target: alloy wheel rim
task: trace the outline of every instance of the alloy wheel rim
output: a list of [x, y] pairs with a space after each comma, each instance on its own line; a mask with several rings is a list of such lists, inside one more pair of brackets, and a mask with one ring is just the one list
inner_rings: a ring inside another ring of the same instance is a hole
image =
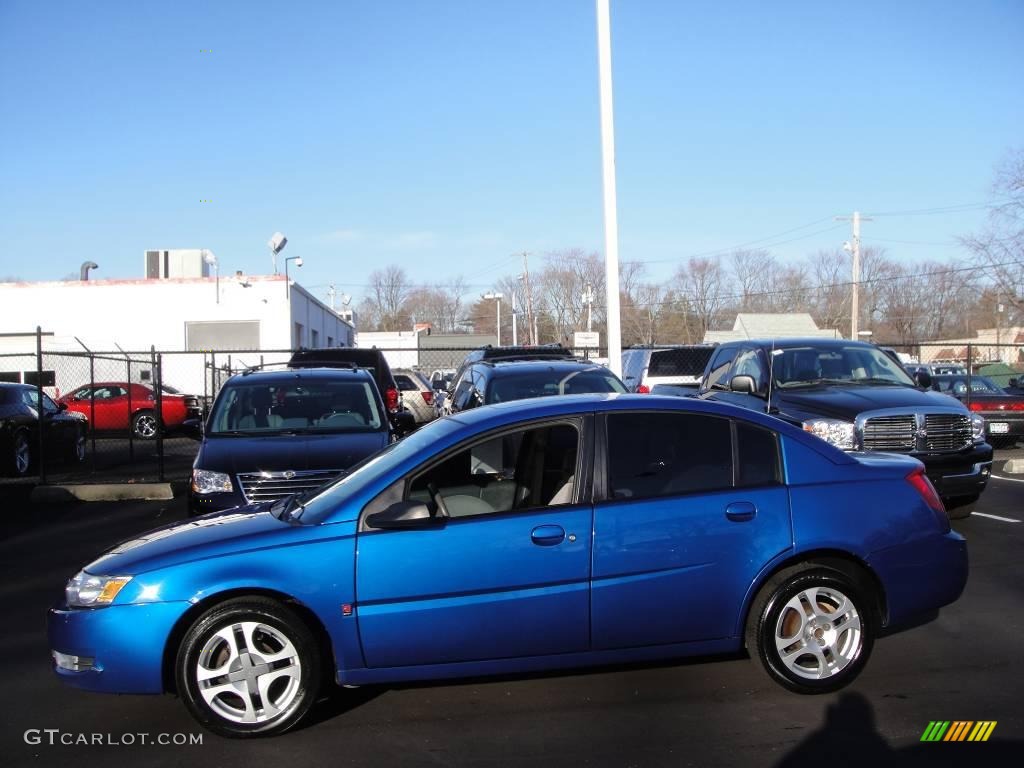
[[153, 437], [156, 433], [156, 421], [155, 417], [148, 415], [139, 416], [136, 422], [136, 432], [141, 437], [148, 438]]
[[80, 462], [84, 461], [86, 457], [86, 439], [84, 434], [80, 432], [76, 438], [75, 447], [75, 453], [76, 459]]
[[15, 444], [15, 467], [18, 474], [23, 474], [27, 473], [30, 463], [30, 449], [27, 441], [23, 435], [19, 435]]
[[804, 679], [817, 680], [828, 678], [841, 672], [858, 657], [863, 643], [863, 628], [860, 615], [854, 602], [839, 589], [818, 586], [802, 590], [787, 601], [779, 614], [774, 630], [774, 639], [779, 658], [790, 672]]
[[220, 629], [208, 638], [200, 651], [194, 671], [200, 695], [211, 709], [222, 718], [233, 723], [248, 725], [263, 724], [287, 717], [300, 703], [302, 664], [294, 644], [281, 630], [260, 622], [248, 621], [234, 623]]

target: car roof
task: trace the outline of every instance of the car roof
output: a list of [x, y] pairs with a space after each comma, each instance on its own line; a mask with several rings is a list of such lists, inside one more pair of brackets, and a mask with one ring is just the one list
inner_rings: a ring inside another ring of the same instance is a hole
[[307, 379], [324, 381], [351, 378], [374, 381], [372, 374], [367, 369], [357, 368], [309, 367], [311, 368], [290, 368], [274, 370], [251, 370], [232, 376], [226, 383], [237, 383], [242, 381], [266, 383], [270, 384], [277, 383], [282, 384], [295, 381], [297, 379]]
[[552, 370], [576, 370], [599, 369], [611, 372], [610, 370], [592, 361], [577, 359], [533, 359], [529, 360], [490, 360], [478, 361], [472, 365], [492, 369], [495, 374], [523, 371]]
[[32, 385], [15, 382], [0, 382], [0, 388], [11, 389], [26, 389], [35, 390], [38, 388], [34, 385]]
[[525, 422], [529, 420], [620, 411], [665, 411], [699, 413], [739, 419], [765, 427], [799, 442], [838, 464], [854, 464], [856, 460], [813, 435], [772, 416], [723, 402], [653, 394], [607, 393], [603, 394], [577, 394], [515, 400], [461, 411], [445, 417], [443, 421], [456, 423], [470, 432], [476, 432], [481, 425], [487, 424], [492, 427]]

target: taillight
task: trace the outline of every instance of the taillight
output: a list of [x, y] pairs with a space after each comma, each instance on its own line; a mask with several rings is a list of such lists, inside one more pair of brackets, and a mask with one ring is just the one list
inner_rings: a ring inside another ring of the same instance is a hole
[[424, 390], [420, 393], [423, 399], [427, 405], [432, 404], [433, 398], [433, 392], [429, 390]]
[[636, 392], [642, 394], [650, 394], [650, 389], [647, 385], [641, 384], [637, 387]]
[[397, 388], [389, 387], [385, 394], [386, 404], [389, 411], [397, 411], [399, 406], [399, 394]]
[[975, 412], [979, 411], [986, 410], [985, 404], [980, 403], [975, 401], [970, 403], [968, 407], [970, 411]]
[[926, 503], [936, 514], [945, 529], [949, 531], [949, 520], [944, 504], [923, 469], [919, 468], [906, 475], [906, 480], [915, 488]]

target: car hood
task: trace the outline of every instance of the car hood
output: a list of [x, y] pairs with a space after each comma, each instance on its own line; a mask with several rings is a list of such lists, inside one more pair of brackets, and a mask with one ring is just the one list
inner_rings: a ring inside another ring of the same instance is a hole
[[214, 513], [157, 528], [121, 543], [85, 567], [86, 572], [96, 575], [133, 575], [169, 565], [256, 547], [263, 547], [276, 543], [278, 537], [292, 537], [302, 534], [302, 526], [278, 519], [268, 512], [270, 504], [258, 504]]
[[322, 435], [290, 435], [250, 437], [207, 436], [193, 465], [198, 468], [227, 473], [232, 476], [240, 472], [330, 469], [347, 469], [364, 458], [386, 447], [389, 437], [387, 431]]
[[825, 385], [818, 387], [789, 392], [778, 390], [773, 395], [773, 402], [782, 413], [797, 416], [809, 415], [833, 417], [852, 421], [857, 415], [866, 411], [891, 408], [905, 408], [909, 411], [919, 408], [941, 407], [965, 410], [956, 400], [940, 393], [920, 390], [902, 386], [866, 385]]

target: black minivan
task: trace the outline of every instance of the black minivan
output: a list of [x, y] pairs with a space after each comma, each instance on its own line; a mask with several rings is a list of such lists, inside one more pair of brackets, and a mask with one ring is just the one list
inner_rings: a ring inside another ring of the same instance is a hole
[[305, 368], [297, 369], [251, 371], [232, 376], [221, 389], [211, 409], [193, 467], [189, 500], [189, 514], [201, 514], [251, 503], [268, 502], [313, 489], [332, 480], [358, 462], [387, 446], [394, 438], [394, 431], [375, 381], [369, 371], [355, 368]]

